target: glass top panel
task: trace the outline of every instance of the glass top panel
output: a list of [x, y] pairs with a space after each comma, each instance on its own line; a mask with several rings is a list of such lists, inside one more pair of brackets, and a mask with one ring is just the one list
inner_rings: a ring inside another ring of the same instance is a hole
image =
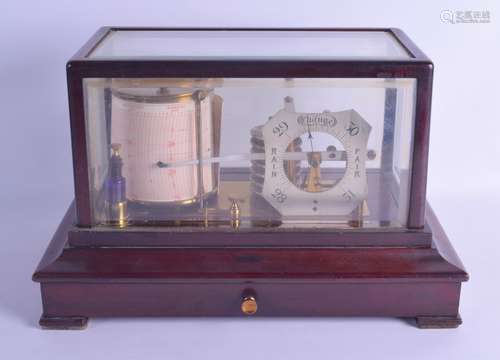
[[150, 58], [201, 59], [357, 59], [362, 58], [407, 59], [412, 58], [409, 54], [390, 32], [384, 31], [302, 31], [298, 30], [280, 31], [263, 31], [247, 30], [243, 31], [227, 30], [120, 30], [112, 30], [88, 56], [92, 59], [110, 58], [127, 59]]

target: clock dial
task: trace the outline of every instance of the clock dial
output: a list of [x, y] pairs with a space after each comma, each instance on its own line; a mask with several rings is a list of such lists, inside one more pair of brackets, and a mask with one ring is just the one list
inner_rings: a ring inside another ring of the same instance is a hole
[[[262, 135], [265, 146], [265, 167], [262, 194], [265, 199], [284, 216], [325, 215], [348, 215], [367, 197], [367, 186], [365, 165], [367, 150], [367, 143], [371, 127], [355, 110], [349, 110], [338, 112], [308, 113], [299, 113], [283, 109], [270, 118], [262, 128]], [[335, 162], [335, 166], [324, 166], [331, 162]], [[296, 148], [300, 143], [300, 149]]]

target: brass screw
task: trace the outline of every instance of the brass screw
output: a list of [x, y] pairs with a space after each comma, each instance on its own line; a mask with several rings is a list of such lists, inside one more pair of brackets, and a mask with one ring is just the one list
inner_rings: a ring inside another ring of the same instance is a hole
[[258, 309], [258, 307], [256, 299], [252, 296], [246, 296], [248, 297], [244, 297], [241, 304], [241, 308], [242, 312], [246, 315], [252, 315], [256, 313]]
[[121, 148], [121, 144], [119, 143], [114, 143], [112, 144], [111, 145], [112, 155], [117, 156], [119, 156], [119, 153]]
[[231, 224], [233, 228], [239, 228], [240, 224], [240, 215], [241, 211], [237, 201], [236, 199], [230, 199], [231, 201], [230, 212], [231, 220]]

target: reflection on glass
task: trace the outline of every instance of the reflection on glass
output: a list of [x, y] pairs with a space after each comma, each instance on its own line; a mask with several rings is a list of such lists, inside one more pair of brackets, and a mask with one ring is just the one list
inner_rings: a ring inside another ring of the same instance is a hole
[[106, 226], [166, 226], [177, 227], [194, 226], [248, 229], [266, 227], [281, 229], [316, 226], [342, 228], [405, 227], [408, 208], [409, 176], [415, 88], [415, 79], [84, 79], [91, 193], [94, 222]]
[[87, 57], [94, 59], [106, 58], [135, 59], [160, 57], [165, 58], [202, 59], [216, 58], [251, 59], [316, 58], [334, 59], [339, 58], [364, 58], [407, 59], [411, 57], [390, 32], [381, 30], [377, 31], [244, 31], [198, 31], [125, 30], [112, 30]]

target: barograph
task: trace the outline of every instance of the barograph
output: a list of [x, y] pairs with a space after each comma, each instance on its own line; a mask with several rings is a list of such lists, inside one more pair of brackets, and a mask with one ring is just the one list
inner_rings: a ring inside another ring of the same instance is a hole
[[458, 311], [461, 283], [469, 278], [430, 206], [426, 202], [426, 188], [433, 64], [400, 29], [230, 29], [124, 28], [106, 27], [99, 30], [67, 64], [67, 71], [74, 173], [75, 196], [33, 277], [41, 286], [43, 309], [40, 325], [49, 328], [84, 328], [89, 317], [163, 316], [389, 316], [415, 319], [419, 327], [457, 327], [461, 322]]

